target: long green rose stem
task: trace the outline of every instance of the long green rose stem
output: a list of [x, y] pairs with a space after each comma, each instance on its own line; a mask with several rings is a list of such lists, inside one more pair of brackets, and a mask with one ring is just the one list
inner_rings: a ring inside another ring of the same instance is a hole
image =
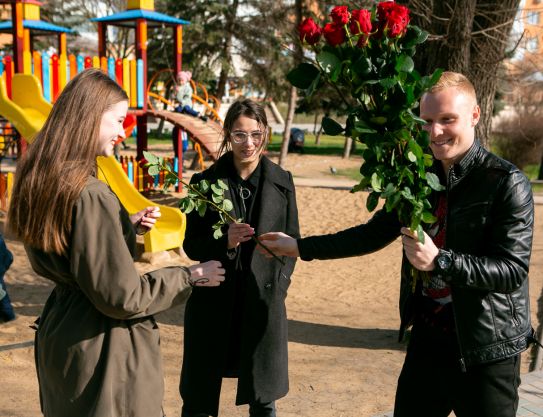
[[[169, 167], [164, 164], [161, 168], [168, 172], [170, 174], [175, 176], [179, 182], [199, 196], [199, 199], [205, 202], [213, 207], [218, 211], [222, 213], [233, 223], [239, 223], [239, 221], [233, 217], [226, 211], [224, 210], [212, 201], [208, 199], [206, 195], [202, 193], [197, 189], [190, 184], [181, 179], [177, 174], [169, 169]], [[256, 244], [260, 246], [274, 258], [278, 261], [283, 265], [285, 265], [284, 261], [280, 258], [270, 249], [265, 245], [261, 242], [253, 235], [251, 237], [252, 241]]]

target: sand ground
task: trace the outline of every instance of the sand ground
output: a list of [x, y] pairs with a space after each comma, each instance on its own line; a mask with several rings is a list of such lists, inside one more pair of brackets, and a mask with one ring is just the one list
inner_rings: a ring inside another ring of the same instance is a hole
[[[392, 409], [396, 380], [402, 365], [405, 347], [397, 342], [399, 277], [401, 244], [397, 241], [379, 252], [363, 257], [329, 261], [298, 262], [288, 294], [290, 393], [277, 402], [278, 415], [284, 417], [364, 417]], [[0, 371], [2, 386], [0, 401], [0, 417], [31, 417], [40, 415], [37, 382], [35, 374], [32, 342], [35, 332], [29, 327], [39, 314], [52, 287], [50, 282], [34, 274], [28, 262], [22, 244], [8, 237], [7, 243], [16, 258], [5, 277], [18, 318], [13, 322], [0, 325]], [[365, 208], [365, 194], [325, 188], [298, 187], [297, 197], [302, 235], [329, 233], [363, 222], [371, 216]], [[179, 375], [182, 358], [183, 328], [183, 306], [158, 314], [161, 332], [166, 388], [164, 403], [167, 417], [180, 415], [181, 402], [178, 392]], [[543, 208], [536, 207], [536, 226], [530, 277], [533, 326], [539, 329], [542, 307], [540, 302], [543, 279]], [[295, 176], [309, 178], [329, 178], [329, 167], [343, 168], [361, 165], [359, 159], [342, 160], [338, 157], [289, 155], [287, 167]], [[247, 415], [246, 407], [235, 407], [235, 380], [224, 380], [220, 416], [227, 417]], [[189, 260], [170, 252], [171, 260], [162, 262], [189, 264]], [[529, 371], [531, 351], [523, 355], [522, 373]], [[137, 262], [140, 271], [155, 269], [156, 265]]]

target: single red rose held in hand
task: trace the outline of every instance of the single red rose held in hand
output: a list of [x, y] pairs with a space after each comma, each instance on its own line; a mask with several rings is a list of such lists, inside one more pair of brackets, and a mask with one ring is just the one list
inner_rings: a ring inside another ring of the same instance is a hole
[[340, 45], [344, 42], [346, 38], [346, 34], [344, 26], [339, 26], [333, 23], [329, 23], [325, 25], [323, 30], [324, 36], [327, 41], [329, 45], [334, 46]]
[[349, 21], [350, 16], [349, 13], [347, 6], [337, 6], [332, 9], [330, 16], [335, 24], [339, 26], [343, 26], [347, 24]]
[[312, 18], [307, 18], [299, 25], [298, 29], [301, 42], [305, 42], [310, 45], [314, 45], [319, 42], [322, 34], [322, 28], [318, 26]]

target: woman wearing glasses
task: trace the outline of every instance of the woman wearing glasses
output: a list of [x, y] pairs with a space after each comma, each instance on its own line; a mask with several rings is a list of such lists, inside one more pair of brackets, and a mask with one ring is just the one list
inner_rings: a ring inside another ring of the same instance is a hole
[[217, 212], [208, 210], [203, 218], [195, 210], [187, 215], [187, 226], [184, 250], [191, 259], [203, 262], [213, 259], [220, 260], [226, 271], [223, 286], [215, 288], [195, 288], [187, 302], [185, 316], [184, 351], [180, 390], [183, 401], [182, 417], [198, 417], [217, 416], [222, 377], [238, 378], [236, 405], [249, 404], [249, 416], [254, 417], [271, 417], [276, 415], [274, 401], [288, 393], [286, 295], [294, 265], [292, 257], [267, 262], [265, 257], [256, 251], [252, 236], [278, 229], [293, 237], [300, 236], [294, 186], [291, 174], [261, 155], [269, 140], [267, 119], [263, 107], [248, 99], [232, 103], [225, 118], [224, 127], [224, 138], [220, 151], [221, 157], [213, 166], [201, 173], [194, 175], [191, 182], [196, 183], [203, 179], [214, 182], [221, 178], [228, 185], [227, 198], [233, 202], [232, 216], [242, 221], [238, 224], [231, 224], [219, 240], [213, 238], [212, 226], [218, 219]]

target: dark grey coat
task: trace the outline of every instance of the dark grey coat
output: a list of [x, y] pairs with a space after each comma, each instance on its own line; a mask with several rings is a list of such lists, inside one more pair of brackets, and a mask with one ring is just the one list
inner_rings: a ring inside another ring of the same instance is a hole
[[[215, 259], [221, 261], [226, 269], [226, 281], [219, 287], [210, 288], [196, 287], [186, 305], [184, 357], [180, 389], [185, 408], [217, 416], [223, 369], [230, 337], [229, 331], [235, 303], [243, 303], [244, 309], [241, 325], [241, 353], [236, 404], [244, 404], [256, 401], [269, 402], [282, 397], [288, 392], [287, 343], [287, 321], [285, 301], [296, 259], [283, 258], [284, 266], [276, 260], [267, 259], [255, 250], [251, 259], [251, 267], [243, 299], [237, 301], [235, 287], [236, 273], [234, 269], [236, 260], [227, 257], [227, 235], [216, 241], [212, 236], [212, 226], [217, 220], [217, 213], [208, 211], [203, 219], [194, 211], [188, 214], [184, 250], [190, 258], [202, 262]], [[264, 156], [261, 162], [261, 180], [259, 221], [255, 228], [256, 235], [272, 231], [282, 231], [294, 237], [299, 237], [299, 227], [294, 185], [291, 174], [283, 170]], [[214, 183], [217, 179], [226, 180], [232, 168], [232, 154], [227, 152], [214, 166], [192, 178], [193, 183], [205, 178]], [[232, 214], [236, 219], [241, 217], [234, 207]], [[228, 190], [226, 197], [232, 200], [232, 196]]]

